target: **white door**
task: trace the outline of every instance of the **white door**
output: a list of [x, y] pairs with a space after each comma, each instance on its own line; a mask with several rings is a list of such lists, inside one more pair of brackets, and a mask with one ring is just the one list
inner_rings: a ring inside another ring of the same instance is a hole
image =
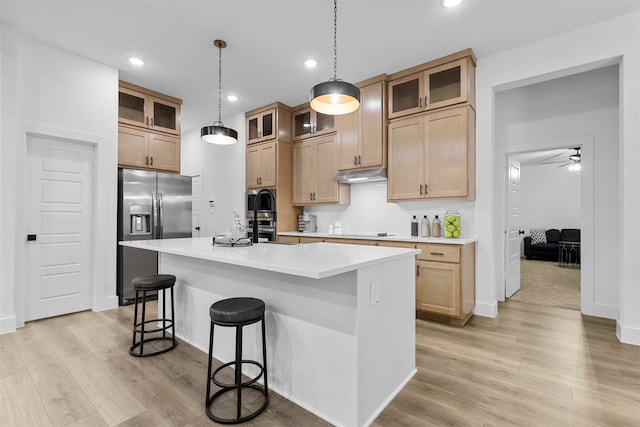
[[201, 225], [200, 212], [202, 192], [202, 175], [196, 175], [192, 177], [192, 237], [201, 237]]
[[46, 136], [29, 135], [27, 144], [28, 155], [26, 188], [27, 192], [27, 263], [26, 305], [25, 320], [31, 320], [91, 309], [92, 272], [93, 166], [93, 145], [77, 143]]
[[519, 206], [520, 188], [520, 163], [512, 159], [509, 159], [508, 179], [507, 188], [508, 193], [507, 198], [507, 204], [508, 208], [507, 217], [506, 250], [507, 259], [506, 261], [507, 269], [505, 289], [505, 297], [508, 298], [520, 289], [520, 259], [521, 255], [520, 242], [520, 210]]

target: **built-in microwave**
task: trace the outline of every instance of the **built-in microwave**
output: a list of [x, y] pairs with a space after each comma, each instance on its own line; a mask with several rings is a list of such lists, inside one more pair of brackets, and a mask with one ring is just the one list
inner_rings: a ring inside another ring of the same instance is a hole
[[[258, 193], [262, 190], [248, 190], [246, 199], [247, 213], [248, 215], [253, 216], [254, 207], [256, 203], [258, 212], [262, 214], [267, 213], [271, 213], [276, 211], [275, 201], [276, 193], [275, 189], [270, 189], [263, 191], [258, 197]], [[270, 192], [271, 194], [267, 193]]]

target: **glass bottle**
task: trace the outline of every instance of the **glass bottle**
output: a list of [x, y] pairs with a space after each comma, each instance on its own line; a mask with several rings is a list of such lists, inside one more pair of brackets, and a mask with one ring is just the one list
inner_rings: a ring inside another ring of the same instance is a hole
[[436, 216], [432, 222], [432, 237], [442, 237], [442, 225], [441, 220], [440, 220], [438, 215], [434, 215]]
[[459, 238], [461, 234], [461, 218], [460, 213], [456, 210], [448, 210], [444, 215], [444, 238]]
[[421, 236], [424, 237], [430, 237], [430, 226], [429, 221], [427, 215], [424, 215], [424, 216], [421, 223]]
[[230, 228], [230, 232], [231, 238], [234, 242], [239, 239], [246, 237], [245, 235], [245, 231], [244, 227], [240, 222], [240, 216], [234, 209], [233, 215], [234, 219], [234, 223]]
[[418, 235], [418, 221], [415, 214], [413, 217], [411, 221], [411, 237], [417, 237]]

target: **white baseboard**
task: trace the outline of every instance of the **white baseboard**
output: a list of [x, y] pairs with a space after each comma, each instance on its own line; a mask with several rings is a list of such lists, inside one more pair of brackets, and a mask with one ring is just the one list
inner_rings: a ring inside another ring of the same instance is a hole
[[498, 302], [488, 303], [476, 302], [476, 304], [473, 311], [474, 315], [484, 317], [495, 318], [498, 313]]
[[619, 340], [623, 343], [635, 345], [640, 347], [640, 328], [631, 327], [622, 325], [619, 320], [616, 323], [616, 334]]
[[102, 311], [113, 309], [118, 307], [118, 297], [114, 295], [115, 296], [110, 296], [105, 298], [101, 300], [96, 301], [92, 309], [92, 310], [97, 312]]
[[586, 315], [610, 319], [617, 319], [619, 316], [619, 312], [618, 307], [609, 305], [601, 304], [597, 304], [583, 301], [581, 304], [581, 312]]
[[3, 334], [15, 332], [16, 330], [17, 325], [16, 316], [11, 316], [0, 319], [0, 334]]

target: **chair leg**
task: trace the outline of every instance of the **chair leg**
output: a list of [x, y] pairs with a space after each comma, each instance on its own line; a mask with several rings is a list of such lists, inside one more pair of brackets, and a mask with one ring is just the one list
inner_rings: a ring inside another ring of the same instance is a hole
[[269, 395], [268, 394], [268, 390], [267, 367], [267, 361], [266, 342], [265, 323], [265, 319], [263, 315], [262, 322], [262, 336], [263, 358], [263, 365], [264, 382], [265, 396]]
[[138, 311], [138, 297], [140, 292], [136, 291], [134, 311], [133, 328], [132, 346], [136, 345], [136, 331], [137, 327]]
[[211, 379], [212, 373], [212, 365], [213, 353], [212, 355], [214, 336], [214, 324], [212, 320], [210, 323], [210, 339], [209, 343], [208, 362], [208, 373], [207, 378], [206, 395], [205, 408], [208, 407], [210, 398], [211, 385], [212, 377]]
[[166, 292], [166, 288], [162, 290], [163, 295], [162, 299], [163, 299], [162, 321], [162, 334], [163, 338], [166, 338]]
[[140, 336], [141, 334], [140, 341], [140, 349], [139, 353], [142, 357], [143, 353], [144, 339], [145, 329], [146, 313], [147, 291], [145, 290], [141, 292], [143, 292], [142, 311], [141, 327]]
[[236, 353], [235, 376], [235, 381], [237, 389], [237, 420], [239, 421], [241, 417], [242, 391], [242, 326], [236, 326]]
[[175, 320], [174, 299], [174, 288], [172, 285], [171, 290], [171, 307], [172, 335], [172, 341], [174, 347], [176, 345], [175, 336]]

